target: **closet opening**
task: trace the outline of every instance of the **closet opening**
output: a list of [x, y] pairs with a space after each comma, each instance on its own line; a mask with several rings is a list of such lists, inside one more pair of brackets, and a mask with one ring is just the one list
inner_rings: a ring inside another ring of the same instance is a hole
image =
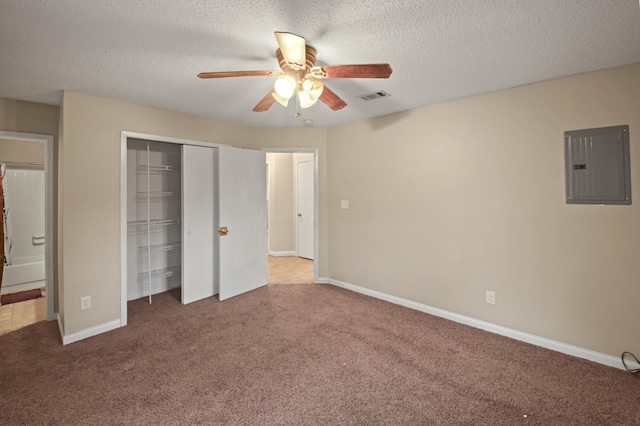
[[122, 131], [121, 136], [121, 305], [120, 326], [127, 325], [127, 302], [143, 298], [153, 305], [153, 295], [162, 292], [175, 291], [183, 305], [217, 295], [219, 301], [242, 294], [267, 284], [266, 245], [265, 154], [261, 151], [241, 149], [224, 145], [128, 132]]
[[181, 264], [182, 252], [181, 229], [181, 146], [174, 144], [130, 138], [127, 143], [127, 301], [145, 297], [152, 304], [154, 294], [164, 292], [181, 287]]

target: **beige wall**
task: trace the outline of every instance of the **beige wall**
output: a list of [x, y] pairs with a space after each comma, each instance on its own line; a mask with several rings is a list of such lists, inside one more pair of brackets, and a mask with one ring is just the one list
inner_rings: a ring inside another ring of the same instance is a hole
[[[640, 64], [590, 73], [442, 104], [328, 129], [329, 276], [343, 281], [614, 356], [625, 350], [640, 353], [638, 336], [640, 288], [638, 282], [640, 275], [640, 168]], [[563, 131], [624, 124], [630, 125], [633, 206], [565, 205]], [[497, 305], [485, 304], [485, 290], [496, 291]], [[350, 209], [340, 210], [340, 200], [350, 200]]]
[[293, 183], [293, 154], [289, 153], [267, 153], [267, 161], [269, 164], [269, 172], [270, 176], [269, 183], [269, 250], [271, 253], [276, 252], [291, 252], [295, 250], [294, 236]]
[[44, 143], [32, 141], [24, 141], [0, 138], [0, 162], [21, 163], [27, 165], [40, 165], [40, 169], [44, 169]]
[[41, 104], [16, 100], [0, 98], [0, 130], [5, 131], [51, 135], [56, 137], [58, 133], [58, 118], [59, 108], [55, 106]]

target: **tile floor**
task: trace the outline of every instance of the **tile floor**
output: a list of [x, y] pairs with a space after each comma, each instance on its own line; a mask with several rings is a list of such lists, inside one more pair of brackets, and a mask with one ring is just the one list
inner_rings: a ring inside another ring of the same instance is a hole
[[296, 257], [280, 257], [268, 256], [268, 284], [309, 284], [313, 283], [313, 260]]
[[[46, 319], [46, 297], [5, 305], [0, 305], [0, 335], [4, 334]], [[46, 294], [43, 289], [43, 296]]]

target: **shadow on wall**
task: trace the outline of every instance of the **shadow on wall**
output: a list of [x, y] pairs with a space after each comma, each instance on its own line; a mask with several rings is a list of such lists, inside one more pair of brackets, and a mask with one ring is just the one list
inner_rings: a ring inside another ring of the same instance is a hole
[[369, 127], [374, 130], [380, 130], [394, 125], [399, 122], [400, 122], [411, 115], [411, 110], [407, 111], [404, 111], [375, 118], [366, 122], [370, 125]]

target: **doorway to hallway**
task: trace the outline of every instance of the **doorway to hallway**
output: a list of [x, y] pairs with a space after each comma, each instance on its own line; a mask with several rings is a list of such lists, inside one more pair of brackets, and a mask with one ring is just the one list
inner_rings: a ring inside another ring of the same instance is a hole
[[313, 284], [313, 261], [305, 258], [290, 256], [268, 256], [268, 284]]
[[267, 204], [268, 216], [267, 225], [268, 247], [268, 283], [287, 284], [300, 284], [317, 282], [317, 211], [316, 156], [314, 148], [305, 151], [281, 149], [273, 150], [264, 149], [267, 153]]

